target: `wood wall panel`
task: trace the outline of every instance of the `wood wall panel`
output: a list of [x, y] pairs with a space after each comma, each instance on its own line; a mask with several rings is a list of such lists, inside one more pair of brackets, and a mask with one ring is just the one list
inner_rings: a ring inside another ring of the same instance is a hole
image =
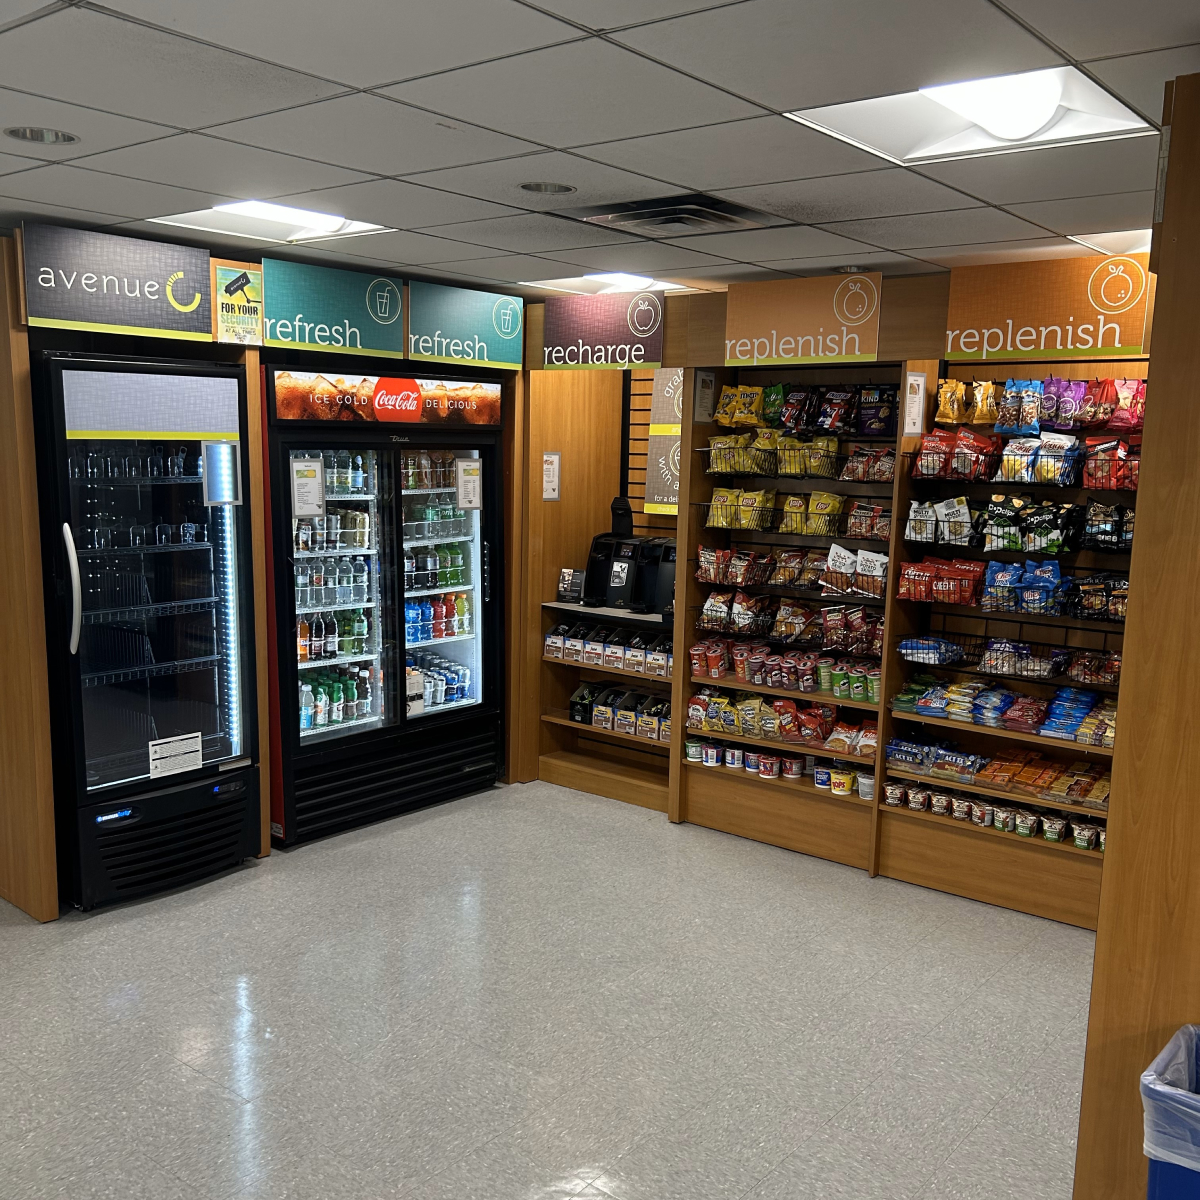
[[884, 277], [880, 301], [879, 360], [941, 359], [944, 352], [950, 281], [949, 272], [931, 275]]
[[725, 324], [727, 300], [726, 292], [702, 292], [665, 297], [663, 366], [715, 367], [724, 364]]
[[1138, 529], [1133, 549], [1104, 882], [1100, 903], [1074, 1189], [1075, 1200], [1134, 1200], [1147, 1194], [1138, 1077], [1180, 1025], [1200, 1020], [1200, 825], [1196, 813], [1195, 782], [1200, 776], [1200, 740], [1194, 736], [1200, 652], [1196, 597], [1200, 592], [1200, 343], [1197, 333], [1195, 282], [1200, 276], [1200, 76], [1175, 79], [1170, 153], [1160, 245], [1154, 336], [1137, 507]]
[[49, 706], [39, 518], [28, 341], [19, 314], [19, 276], [13, 239], [0, 239], [0, 512], [0, 603], [10, 636], [5, 657], [6, 702], [0, 706], [0, 896], [41, 921], [55, 920], [59, 914]]

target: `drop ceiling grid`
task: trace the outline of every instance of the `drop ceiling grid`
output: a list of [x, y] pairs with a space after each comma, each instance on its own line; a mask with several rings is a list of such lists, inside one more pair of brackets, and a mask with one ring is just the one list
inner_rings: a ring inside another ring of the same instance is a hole
[[[43, 8], [18, 2], [0, 5], [0, 115], [28, 111], [10, 122], [85, 128], [78, 154], [34, 147], [0, 159], [0, 212], [19, 212], [23, 201], [44, 213], [94, 213], [97, 224], [139, 223], [173, 197], [276, 198], [317, 207], [322, 197], [354, 199], [395, 180], [415, 190], [393, 198], [399, 229], [453, 247], [455, 255], [426, 265], [475, 278], [474, 270], [543, 263], [578, 270], [619, 261], [620, 240], [596, 247], [565, 236], [546, 201], [511, 195], [515, 171], [544, 164], [593, 175], [597, 191], [627, 187], [620, 199], [701, 189], [785, 216], [796, 235], [840, 236], [845, 257], [901, 268], [939, 265], [954, 248], [989, 247], [997, 238], [1062, 251], [1062, 237], [1091, 215], [1138, 216], [1153, 182], [1148, 152], [1127, 152], [1124, 171], [1082, 170], [1079, 196], [1069, 179], [1042, 188], [984, 160], [900, 169], [782, 119], [780, 112], [805, 102], [826, 103], [960, 77], [1071, 61], [1117, 90], [1124, 71], [1143, 111], [1156, 63], [1200, 63], [1200, 30], [1187, 0], [1164, 0], [1132, 18], [1117, 0], [1095, 0], [1085, 31], [1072, 26], [1073, 0], [919, 0], [904, 6], [858, 0], [818, 9], [784, 0], [656, 0], [635, 4], [627, 0], [449, 0], [417, 18], [412, 50], [381, 75], [364, 49], [384, 7], [367, 0], [343, 0], [342, 21], [366, 56], [350, 71], [345, 44], [280, 35], [280, 2], [256, 5], [252, 20], [239, 0], [115, 0], [110, 10], [89, 3]], [[699, 256], [663, 273], [833, 269], [843, 254], [742, 251], [709, 237], [670, 239], [670, 247]], [[527, 121], [582, 78], [595, 86], [583, 109], [615, 91], [629, 94], [621, 118]], [[385, 160], [376, 145], [400, 120], [422, 134], [427, 153], [443, 153], [439, 140], [463, 132], [465, 161], [412, 160], [409, 146]], [[158, 54], [136, 95], [105, 56], [104, 72], [71, 69], [84, 51], [95, 63], [97, 45], [128, 56]], [[263, 161], [234, 188], [206, 178], [197, 158], [245, 157], [247, 147]], [[323, 141], [312, 134], [318, 116], [354, 108], [375, 113], [356, 151], [338, 120], [328, 120]], [[499, 33], [458, 40], [444, 36], [450, 17], [494, 17], [504, 11]], [[815, 75], [796, 59], [805, 48], [817, 75], [832, 63], [838, 77], [809, 101], [783, 90]], [[965, 227], [953, 245], [896, 247], [930, 237], [902, 231], [939, 222]], [[542, 104], [530, 64], [557, 63], [558, 93]], [[656, 239], [628, 238], [629, 254], [669, 262]], [[770, 69], [776, 44], [793, 54], [787, 73]], [[300, 27], [313, 0], [292, 1], [286, 15]], [[807, 24], [803, 42], [782, 35], [799, 12]], [[55, 47], [55, 72], [39, 71], [47, 44]], [[904, 56], [896, 47], [920, 37], [921, 54]], [[347, 261], [380, 257], [343, 248]], [[198, 151], [181, 162], [181, 137]], [[1076, 147], [1028, 154], [1068, 156]], [[370, 221], [351, 204], [342, 215]], [[919, 72], [916, 82], [886, 72]]]

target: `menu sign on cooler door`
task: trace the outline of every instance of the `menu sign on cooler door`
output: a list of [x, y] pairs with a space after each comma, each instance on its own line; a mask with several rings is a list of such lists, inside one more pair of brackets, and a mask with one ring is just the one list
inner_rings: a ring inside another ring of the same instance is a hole
[[663, 337], [663, 310], [661, 293], [641, 292], [580, 296], [552, 296], [545, 301], [543, 347], [544, 369], [624, 369], [632, 367], [657, 367], [661, 365]]
[[360, 354], [404, 358], [405, 352], [402, 316], [402, 280], [393, 277], [316, 266], [266, 258], [263, 262], [264, 314], [264, 344], [270, 347], [317, 350], [333, 349]]
[[678, 504], [683, 386], [684, 368], [665, 368], [654, 371], [654, 377], [648, 443], [644, 510], [648, 513], [671, 515], [677, 514]]
[[944, 357], [953, 361], [1121, 357], [1142, 354], [1151, 286], [1148, 254], [1035, 261], [956, 268], [952, 270]]
[[195, 248], [65, 227], [25, 224], [21, 235], [28, 323], [32, 326], [75, 329], [209, 342], [213, 339], [208, 251]]
[[753, 366], [799, 364], [826, 362], [870, 362], [877, 361], [882, 273], [855, 273], [755, 283], [731, 284], [728, 288], [724, 363], [728, 366]]
[[413, 281], [409, 285], [409, 307], [408, 358], [418, 360], [520, 369], [523, 361], [523, 300], [517, 297]]
[[336, 375], [307, 371], [275, 370], [273, 378], [276, 419], [287, 420], [398, 423], [415, 423], [438, 426], [499, 425], [501, 420], [501, 385], [493, 382], [466, 382], [357, 375]]

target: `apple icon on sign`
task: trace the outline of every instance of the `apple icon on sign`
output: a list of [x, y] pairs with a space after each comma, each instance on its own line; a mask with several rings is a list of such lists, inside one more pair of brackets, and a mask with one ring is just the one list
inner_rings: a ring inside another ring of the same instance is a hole
[[627, 319], [631, 332], [640, 337], [650, 336], [657, 329], [662, 318], [661, 304], [657, 296], [650, 293], [640, 293], [631, 300], [627, 312]]

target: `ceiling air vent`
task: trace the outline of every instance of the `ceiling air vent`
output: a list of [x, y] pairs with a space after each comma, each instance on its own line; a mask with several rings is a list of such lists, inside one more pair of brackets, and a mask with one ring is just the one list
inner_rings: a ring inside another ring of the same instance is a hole
[[618, 232], [649, 238], [670, 238], [755, 229], [785, 223], [782, 219], [703, 194], [696, 193], [685, 195], [557, 211], [559, 215], [606, 227]]

